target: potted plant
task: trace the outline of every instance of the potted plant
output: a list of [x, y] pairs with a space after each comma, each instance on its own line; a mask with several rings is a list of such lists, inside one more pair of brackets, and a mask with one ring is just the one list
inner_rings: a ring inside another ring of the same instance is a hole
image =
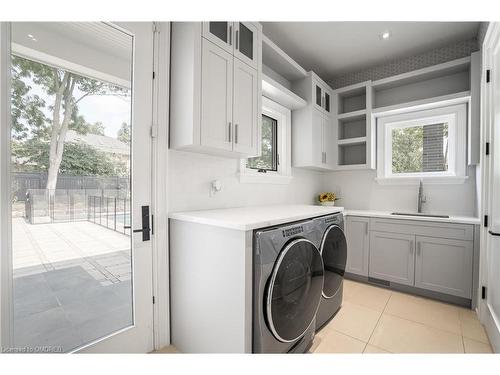
[[318, 197], [319, 204], [325, 206], [333, 206], [335, 205], [335, 201], [341, 199], [337, 197], [335, 193], [331, 192], [322, 192], [324, 193], [320, 193]]

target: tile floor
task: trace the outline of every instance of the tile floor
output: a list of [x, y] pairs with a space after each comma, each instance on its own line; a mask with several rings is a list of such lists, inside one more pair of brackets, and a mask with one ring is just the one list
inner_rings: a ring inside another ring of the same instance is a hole
[[[493, 353], [483, 327], [478, 320], [475, 312], [467, 309], [429, 299], [393, 291], [361, 283], [345, 280], [343, 306], [336, 316], [317, 334], [310, 352], [315, 353], [479, 353]], [[174, 346], [168, 346], [155, 353], [180, 353]]]
[[478, 320], [475, 312], [464, 308], [424, 298], [385, 289], [361, 283], [345, 280], [343, 306], [334, 319], [317, 334], [311, 352], [316, 353], [491, 353], [492, 350], [483, 327]]
[[13, 223], [13, 259], [14, 273], [13, 288], [14, 310], [14, 348], [34, 348], [47, 347], [49, 351], [66, 352], [132, 324], [132, 302], [130, 237], [99, 225], [84, 221], [78, 222], [31, 225], [21, 218], [14, 218]]

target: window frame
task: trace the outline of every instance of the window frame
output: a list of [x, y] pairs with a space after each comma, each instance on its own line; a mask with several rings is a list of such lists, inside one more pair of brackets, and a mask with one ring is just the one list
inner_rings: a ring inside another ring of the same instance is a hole
[[[245, 165], [246, 169], [256, 170], [258, 172], [259, 170], [264, 170], [267, 172], [259, 172], [259, 173], [263, 173], [278, 172], [279, 164], [280, 166], [279, 159], [279, 145], [278, 147], [279, 132], [278, 119], [273, 118], [277, 116], [271, 116], [266, 113], [262, 112], [261, 117], [263, 122], [263, 116], [268, 118], [275, 123], [273, 126], [272, 134], [273, 146], [272, 164], [276, 169], [257, 168], [248, 167], [247, 165], [249, 157], [246, 159], [246, 163]], [[255, 157], [260, 157], [259, 155]], [[262, 129], [261, 132], [262, 135]]]
[[[260, 183], [283, 184], [287, 184], [292, 180], [291, 165], [291, 110], [265, 97], [262, 97], [262, 115], [268, 116], [277, 121], [277, 137], [276, 141], [277, 147], [277, 171], [268, 170], [264, 173], [252, 168], [246, 168], [247, 159], [241, 159], [240, 164], [240, 171], [239, 175], [241, 183]], [[261, 143], [259, 143], [259, 155], [261, 150]], [[261, 133], [259, 133], [259, 142], [261, 142]], [[262, 117], [258, 121], [262, 121]]]
[[[377, 119], [377, 182], [384, 184], [412, 184], [422, 180], [427, 183], [439, 183], [443, 184], [462, 183], [467, 179], [466, 173], [467, 169], [466, 165], [468, 108], [466, 103], [442, 106], [437, 108], [420, 110], [409, 110], [404, 113], [379, 117]], [[405, 173], [392, 173], [392, 129], [436, 124], [448, 122], [448, 171]]]

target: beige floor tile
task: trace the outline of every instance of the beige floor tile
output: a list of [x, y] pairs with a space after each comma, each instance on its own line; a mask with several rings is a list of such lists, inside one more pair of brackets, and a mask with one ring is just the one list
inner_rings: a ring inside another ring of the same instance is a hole
[[489, 344], [488, 338], [484, 328], [479, 320], [471, 318], [466, 318], [461, 320], [462, 335], [467, 338], [482, 342], [482, 343]]
[[338, 332], [331, 330], [318, 338], [319, 342], [313, 353], [362, 353], [366, 344], [364, 342]]
[[155, 354], [177, 354], [181, 353], [175, 346], [171, 345], [164, 347], [163, 348], [153, 352], [151, 353]]
[[478, 320], [478, 317], [476, 311], [470, 309], [458, 307], [459, 315], [460, 319], [463, 320], [471, 319], [474, 320]]
[[340, 332], [362, 341], [367, 342], [374, 329], [381, 314], [381, 312], [351, 303], [346, 301], [343, 304], [341, 309], [328, 325], [322, 330], [326, 332], [333, 330]]
[[492, 349], [490, 345], [485, 343], [470, 339], [464, 337], [464, 341], [465, 353], [492, 353]]
[[373, 286], [365, 284], [359, 283], [355, 283], [351, 282], [347, 287], [344, 287], [344, 301], [348, 301], [356, 304], [370, 308], [374, 310], [382, 312], [384, 309], [391, 295], [391, 291]]
[[459, 309], [455, 306], [420, 297], [395, 292], [392, 293], [384, 313], [399, 317], [416, 322], [425, 324], [435, 328], [458, 334], [461, 334]]
[[370, 344], [394, 353], [463, 353], [463, 349], [462, 336], [437, 329], [432, 327], [393, 316], [384, 313], [381, 318], [368, 344]]
[[318, 347], [322, 340], [321, 337], [322, 336], [316, 335], [313, 340], [313, 342], [310, 348], [309, 349], [309, 353], [314, 353], [315, 351]]
[[363, 352], [363, 353], [368, 354], [379, 354], [377, 353], [384, 354], [390, 354], [390, 352], [372, 345], [368, 344], [367, 344]]

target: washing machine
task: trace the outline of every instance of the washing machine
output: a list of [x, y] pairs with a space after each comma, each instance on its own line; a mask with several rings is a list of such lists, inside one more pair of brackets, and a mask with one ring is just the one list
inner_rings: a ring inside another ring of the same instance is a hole
[[320, 329], [332, 319], [341, 307], [343, 294], [343, 283], [346, 266], [347, 254], [347, 244], [344, 232], [344, 224], [343, 213], [329, 215], [313, 219], [313, 226], [318, 236], [315, 241], [320, 252], [324, 266], [324, 281], [322, 295], [316, 318], [316, 332]]
[[322, 297], [324, 276], [323, 263], [321, 255], [316, 243], [320, 229], [314, 220], [307, 220], [254, 231], [253, 260], [254, 275], [253, 302], [253, 343], [252, 352], [257, 353], [306, 353], [312, 344], [316, 326], [315, 318]]

